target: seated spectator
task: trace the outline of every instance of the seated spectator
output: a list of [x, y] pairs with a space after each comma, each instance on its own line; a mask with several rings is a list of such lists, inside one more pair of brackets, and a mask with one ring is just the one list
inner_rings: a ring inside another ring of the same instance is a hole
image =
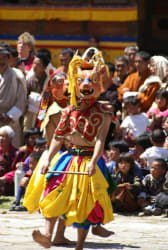
[[164, 159], [159, 158], [154, 160], [153, 161], [150, 170], [150, 174], [146, 175], [142, 181], [142, 190], [143, 192], [139, 195], [138, 202], [139, 205], [143, 211], [145, 215], [159, 215], [163, 212], [160, 209], [156, 208], [155, 204], [157, 195], [163, 190], [163, 185], [165, 181], [165, 173], [167, 169], [167, 165]]
[[147, 132], [143, 134], [137, 137], [136, 137], [134, 142], [135, 144], [134, 148], [134, 152], [133, 156], [136, 163], [140, 166], [143, 176], [146, 176], [144, 175], [149, 174], [149, 170], [146, 169], [146, 163], [144, 166], [144, 161], [140, 159], [140, 155], [148, 148], [152, 146], [152, 144], [150, 138], [150, 134], [151, 133]]
[[10, 194], [13, 195], [14, 193], [14, 177], [16, 169], [21, 166], [21, 167], [24, 166], [24, 162], [28, 155], [33, 152], [34, 148], [33, 148], [35, 144], [35, 139], [40, 136], [38, 135], [40, 134], [39, 129], [35, 128], [33, 128], [31, 129], [26, 131], [24, 135], [24, 139], [25, 143], [24, 146], [20, 147], [18, 151], [16, 153], [14, 158], [10, 162], [10, 169], [4, 174], [0, 177], [0, 187], [6, 186], [9, 187], [10, 191]]
[[166, 149], [168, 149], [168, 116], [167, 116], [163, 118], [162, 123], [162, 128], [166, 136], [166, 137], [163, 147]]
[[6, 173], [12, 170], [12, 166], [11, 163], [14, 159], [16, 154], [17, 149], [12, 145], [12, 140], [14, 136], [14, 132], [12, 128], [9, 126], [4, 126], [0, 128], [0, 195], [11, 195], [12, 193], [8, 184], [1, 181], [2, 176]]
[[168, 159], [168, 150], [163, 148], [163, 147], [165, 140], [166, 136], [163, 130], [159, 129], [155, 129], [157, 130], [152, 131], [151, 137], [151, 141], [153, 145], [153, 146], [148, 148], [140, 155], [140, 159], [144, 160], [146, 163], [146, 169], [149, 170], [150, 170], [152, 163], [155, 159], [160, 158], [164, 159]]
[[[47, 142], [46, 138], [40, 136], [36, 137], [34, 144], [33, 151], [34, 152], [39, 152], [43, 153], [47, 148], [46, 143]], [[23, 163], [25, 171], [25, 172], [29, 171], [29, 154]]]
[[24, 194], [26, 188], [30, 179], [35, 168], [37, 164], [39, 159], [40, 159], [42, 153], [40, 152], [32, 152], [29, 156], [29, 170], [22, 178], [19, 185], [18, 192], [16, 197], [16, 201], [14, 202], [9, 210], [10, 211], [26, 211], [26, 208], [20, 204], [21, 199]]
[[152, 129], [161, 128], [161, 125], [162, 119], [168, 115], [168, 91], [164, 89], [159, 89], [156, 93], [154, 105], [152, 105], [152, 106], [147, 113], [148, 117], [154, 120], [153, 123]]
[[138, 207], [137, 198], [141, 190], [141, 184], [140, 179], [137, 175], [135, 169], [135, 163], [131, 154], [129, 153], [122, 153], [119, 158], [117, 162], [117, 171], [113, 176], [113, 177], [117, 184], [117, 188], [112, 194], [111, 200], [112, 200], [113, 207], [116, 212], [130, 212], [137, 211]]
[[106, 164], [108, 168], [110, 174], [113, 175], [116, 171], [117, 173], [116, 164], [117, 166], [117, 162], [121, 153], [128, 152], [129, 152], [129, 145], [123, 140], [113, 140], [108, 143], [108, 149], [106, 151], [107, 156], [108, 160], [107, 164]]
[[146, 114], [142, 112], [141, 113], [140, 103], [139, 99], [135, 96], [131, 96], [124, 99], [124, 107], [128, 115], [125, 118], [122, 122], [120, 128], [125, 140], [130, 144], [130, 146], [134, 145], [135, 138], [139, 136], [145, 132], [150, 124], [150, 122]]
[[165, 212], [168, 217], [168, 172], [167, 170], [165, 177], [165, 182], [163, 184], [163, 188], [161, 192], [156, 196], [155, 204], [155, 208], [158, 210], [158, 214], [160, 210], [160, 213], [163, 213], [165, 210]]

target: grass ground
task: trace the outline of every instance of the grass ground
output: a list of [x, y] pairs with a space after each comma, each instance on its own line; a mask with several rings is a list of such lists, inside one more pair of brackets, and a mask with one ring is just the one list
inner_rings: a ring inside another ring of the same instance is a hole
[[15, 200], [15, 197], [13, 196], [0, 196], [0, 209], [9, 209], [12, 204]]

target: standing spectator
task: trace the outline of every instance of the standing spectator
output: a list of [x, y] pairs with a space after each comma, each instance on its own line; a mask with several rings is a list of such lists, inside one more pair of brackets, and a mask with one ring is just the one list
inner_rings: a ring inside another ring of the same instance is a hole
[[118, 89], [118, 96], [120, 101], [122, 102], [123, 98], [123, 96], [137, 95], [140, 100], [141, 108], [143, 112], [147, 111], [151, 105], [153, 103], [156, 91], [160, 88], [161, 82], [160, 78], [155, 76], [151, 79], [150, 74], [151, 76], [151, 73], [149, 69], [150, 57], [149, 53], [148, 53], [144, 51], [141, 51], [136, 54], [135, 59], [135, 65], [137, 69], [137, 72], [130, 75]]
[[115, 59], [115, 77], [113, 79], [113, 83], [118, 87], [120, 87], [128, 76], [129, 75], [128, 70], [128, 59], [124, 56], [120, 56]]
[[57, 68], [57, 70], [55, 72], [56, 74], [61, 73], [67, 73], [68, 71], [68, 67], [71, 60], [73, 56], [73, 50], [70, 48], [65, 48], [61, 50], [59, 57], [60, 62], [61, 66]]
[[51, 58], [49, 51], [45, 49], [40, 49], [36, 51], [34, 60], [33, 61], [33, 65], [32, 67], [34, 72], [32, 76], [28, 77], [27, 76], [26, 82], [27, 80], [28, 100], [28, 109], [24, 117], [24, 122], [23, 127], [24, 131], [35, 126], [36, 121], [36, 117], [38, 112], [41, 99], [41, 95], [47, 84], [49, 80], [49, 76], [47, 75], [45, 70], [49, 63]]
[[131, 73], [135, 73], [137, 71], [135, 65], [135, 57], [136, 53], [140, 50], [139, 49], [136, 45], [130, 45], [126, 47], [124, 51], [125, 57], [129, 58], [128, 59], [128, 71], [131, 75]]
[[21, 61], [20, 68], [23, 72], [26, 75], [31, 68], [33, 63], [34, 58], [35, 44], [35, 38], [28, 32], [23, 32], [18, 38], [17, 44], [17, 48], [18, 56]]
[[99, 42], [100, 42], [98, 37], [94, 36], [91, 36], [89, 39], [88, 43], [88, 47], [93, 47], [98, 48], [99, 44]]
[[10, 54], [6, 47], [0, 44], [0, 127], [5, 125], [9, 125], [14, 129], [15, 135], [13, 142], [14, 146], [17, 148], [21, 145], [22, 141], [22, 133], [21, 129], [20, 118], [23, 114], [25, 110], [26, 104], [26, 89], [24, 83], [18, 76], [14, 70], [9, 66], [9, 62]]
[[9, 47], [10, 57], [10, 62], [9, 63], [10, 67], [17, 67], [18, 61], [19, 60], [18, 57], [18, 53], [16, 49], [12, 47]]

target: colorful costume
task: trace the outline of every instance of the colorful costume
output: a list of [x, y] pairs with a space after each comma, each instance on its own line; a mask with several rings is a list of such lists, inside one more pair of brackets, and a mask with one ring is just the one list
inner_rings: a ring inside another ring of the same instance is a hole
[[[87, 167], [91, 160], [94, 153], [94, 147], [104, 126], [106, 125], [106, 121], [107, 115], [111, 114], [111, 106], [99, 103], [95, 101], [101, 91], [101, 89], [98, 60], [96, 66], [90, 70], [82, 70], [83, 62], [81, 58], [76, 56], [71, 62], [69, 79], [70, 83], [71, 101], [71, 105], [64, 109], [59, 123], [56, 129], [55, 134], [56, 139], [62, 139], [70, 141], [74, 146], [59, 156], [58, 152], [52, 160], [50, 166], [50, 170], [77, 172], [82, 172], [79, 174], [53, 174], [51, 173], [46, 175], [46, 185], [44, 193], [36, 192], [30, 200], [29, 198], [34, 191], [30, 181], [30, 187], [28, 188], [25, 196], [24, 205], [30, 213], [39, 209], [46, 218], [51, 218], [64, 215], [65, 221], [65, 225], [70, 225], [74, 223], [78, 223], [78, 225], [88, 230], [89, 224], [107, 223], [113, 220], [113, 214], [110, 197], [109, 198], [108, 191], [107, 172], [104, 160], [100, 157], [96, 165], [96, 173], [90, 177], [87, 175], [82, 173], [87, 171]], [[39, 179], [45, 178], [44, 175], [38, 179], [39, 184], [35, 186], [37, 190], [41, 190]], [[35, 200], [39, 200], [39, 205]], [[34, 206], [34, 200], [37, 206]], [[90, 86], [82, 86], [86, 84]], [[87, 82], [93, 82], [90, 84]], [[76, 88], [76, 82], [78, 86]]]

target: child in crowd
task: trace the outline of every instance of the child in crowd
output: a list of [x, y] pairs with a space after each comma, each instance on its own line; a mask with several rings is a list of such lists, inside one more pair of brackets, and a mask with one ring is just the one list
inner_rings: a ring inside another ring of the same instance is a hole
[[166, 149], [168, 149], [168, 116], [167, 116], [163, 118], [162, 123], [162, 128], [166, 136], [166, 137], [163, 147]]
[[144, 175], [149, 174], [149, 170], [146, 169], [146, 165], [142, 159], [140, 159], [140, 155], [148, 148], [152, 146], [152, 144], [150, 138], [150, 134], [152, 133], [148, 132], [145, 132], [145, 133], [141, 135], [136, 138], [135, 139], [134, 155], [133, 156], [135, 161], [141, 168], [143, 176], [146, 176]]
[[1, 177], [0, 178], [0, 186], [3, 185], [9, 186], [7, 187], [9, 188], [10, 186], [10, 194], [13, 194], [14, 192], [14, 178], [15, 172], [17, 168], [21, 167], [21, 165], [24, 165], [24, 162], [29, 155], [33, 152], [33, 148], [35, 144], [35, 140], [39, 137], [40, 133], [39, 129], [35, 128], [31, 128], [24, 132], [24, 145], [21, 147], [20, 147], [15, 156], [13, 160], [14, 161], [9, 161], [11, 164], [11, 171], [9, 171], [6, 173]]
[[150, 122], [146, 114], [141, 112], [140, 103], [139, 99], [135, 96], [129, 96], [124, 99], [124, 103], [125, 109], [128, 114], [124, 119], [121, 124], [120, 128], [124, 137], [125, 140], [128, 141], [131, 146], [135, 144], [134, 143], [135, 138], [144, 133], [150, 125]]
[[112, 194], [111, 200], [112, 200], [113, 207], [116, 212], [120, 211], [121, 212], [132, 212], [137, 210], [138, 208], [137, 197], [139, 194], [141, 190], [141, 184], [140, 179], [136, 174], [135, 167], [135, 163], [133, 158], [131, 154], [129, 153], [121, 153], [117, 162], [117, 172], [113, 175], [114, 179], [116, 182], [118, 187]]
[[165, 211], [163, 210], [165, 210], [167, 217], [168, 215], [168, 172], [167, 170], [165, 177], [165, 181], [163, 185], [163, 189], [162, 192], [159, 193], [156, 197], [155, 203], [155, 207], [161, 211], [161, 213]]
[[153, 119], [153, 128], [161, 128], [161, 125], [162, 119], [168, 115], [168, 91], [164, 89], [160, 89], [156, 92], [155, 101], [155, 102], [149, 110], [147, 114], [148, 114], [148, 117]]
[[[45, 148], [46, 150], [46, 145], [47, 141], [46, 138], [42, 137], [39, 137], [35, 139], [35, 143], [33, 148], [33, 152], [42, 152], [40, 153], [44, 152]], [[27, 172], [29, 169], [29, 155], [25, 160], [23, 164], [25, 168], [25, 172]]]
[[121, 153], [128, 152], [129, 152], [129, 145], [123, 140], [113, 140], [108, 143], [108, 150], [106, 151], [108, 156], [108, 161], [107, 166], [110, 174], [114, 174], [116, 171], [116, 167], [118, 159]]
[[151, 136], [151, 141], [153, 145], [153, 146], [148, 148], [140, 155], [140, 159], [144, 160], [144, 163], [146, 163], [146, 169], [149, 170], [152, 164], [153, 160], [158, 159], [156, 158], [168, 159], [168, 150], [163, 148], [163, 147], [165, 140], [166, 136], [163, 130], [161, 129], [155, 129], [157, 130], [153, 130]]
[[[124, 153], [129, 152], [129, 147], [128, 143], [123, 140], [114, 140], [110, 142], [109, 141], [107, 153], [108, 154], [109, 162], [106, 164], [108, 168], [109, 172], [112, 176], [117, 172], [117, 162], [121, 153]], [[135, 164], [135, 168], [136, 174], [140, 177], [138, 178], [142, 179], [142, 172], [138, 164]]]
[[22, 197], [25, 192], [25, 190], [27, 186], [31, 176], [32, 176], [34, 170], [42, 153], [43, 152], [37, 151], [39, 152], [32, 152], [29, 156], [29, 169], [21, 180], [19, 186], [18, 192], [16, 198], [16, 200], [9, 210], [10, 211], [26, 211], [26, 208], [24, 206], [20, 205], [20, 202]]
[[165, 173], [167, 169], [167, 164], [165, 160], [161, 158], [159, 158], [154, 160], [153, 161], [150, 170], [150, 174], [146, 175], [142, 181], [142, 188], [143, 192], [139, 195], [138, 202], [139, 205], [142, 209], [145, 215], [152, 215], [152, 214], [156, 215], [160, 215], [162, 211], [155, 206], [155, 201], [156, 195], [160, 193], [161, 192], [163, 188], [163, 184], [165, 180]]

